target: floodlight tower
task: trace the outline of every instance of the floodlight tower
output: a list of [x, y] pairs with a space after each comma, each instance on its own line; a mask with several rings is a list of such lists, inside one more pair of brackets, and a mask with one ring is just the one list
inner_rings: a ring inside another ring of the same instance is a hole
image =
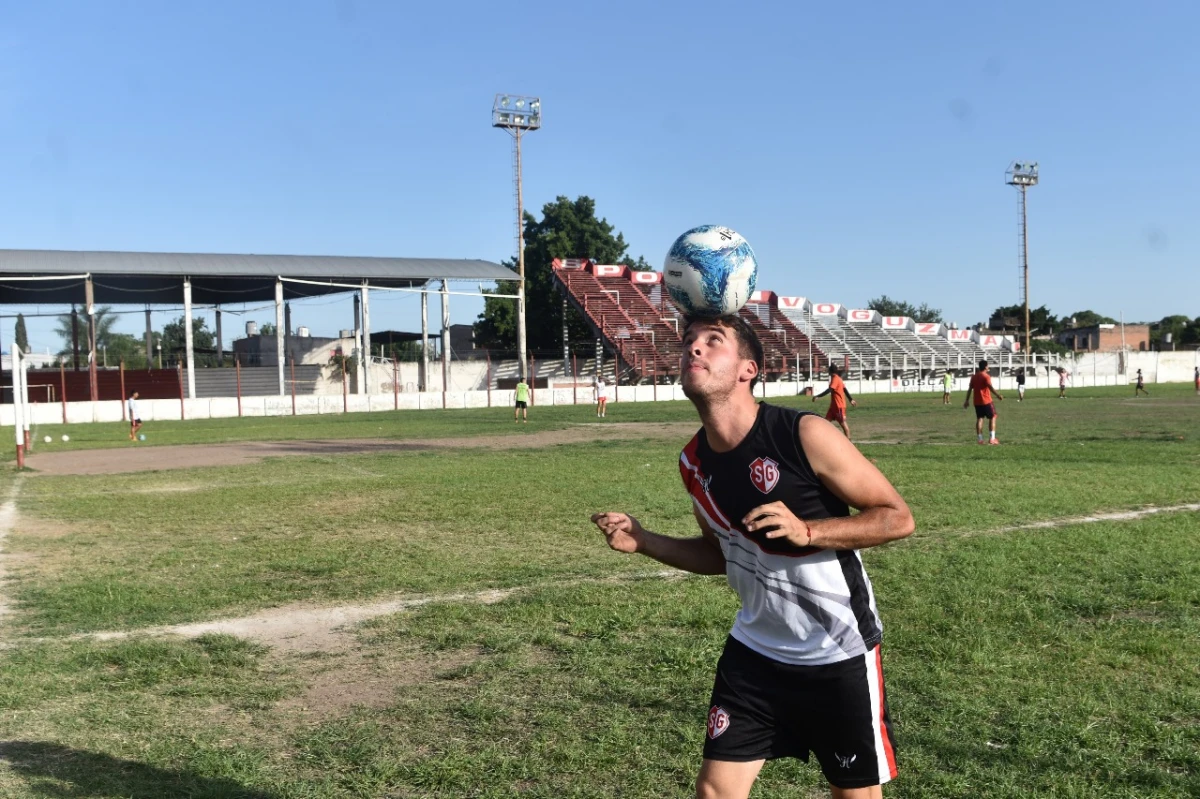
[[517, 257], [519, 278], [518, 291], [518, 323], [517, 327], [519, 374], [524, 379], [527, 375], [526, 322], [522, 182], [521, 137], [524, 132], [540, 129], [541, 125], [541, 106], [539, 98], [502, 94], [496, 94], [492, 111], [492, 127], [505, 129], [512, 135], [514, 143], [514, 175], [516, 195], [517, 229]]
[[1005, 173], [1006, 183], [1017, 188], [1019, 193], [1019, 205], [1020, 225], [1018, 234], [1019, 242], [1019, 264], [1021, 272], [1020, 293], [1024, 308], [1025, 343], [1024, 341], [1025, 360], [1028, 365], [1030, 354], [1030, 342], [1031, 338], [1029, 300], [1029, 275], [1027, 233], [1026, 193], [1028, 188], [1038, 185], [1038, 164], [1034, 162], [1013, 162]]

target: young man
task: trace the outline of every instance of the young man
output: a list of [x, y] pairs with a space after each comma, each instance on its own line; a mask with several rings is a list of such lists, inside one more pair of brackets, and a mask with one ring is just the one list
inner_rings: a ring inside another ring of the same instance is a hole
[[681, 387], [696, 408], [703, 426], [681, 453], [680, 469], [701, 534], [689, 539], [654, 534], [626, 513], [606, 512], [591, 516], [613, 550], [645, 555], [673, 567], [700, 574], [724, 574], [742, 602], [716, 671], [696, 795], [702, 799], [746, 799], [766, 759], [815, 756], [837, 799], [874, 799], [882, 796], [881, 785], [896, 775], [894, 747], [880, 664], [882, 628], [858, 550], [906, 537], [914, 528], [912, 514], [892, 485], [852, 444], [817, 415], [755, 402], [752, 392], [763, 367], [763, 350], [751, 327], [737, 315], [688, 320], [684, 328]]
[[136, 440], [138, 432], [142, 425], [138, 408], [138, 403], [139, 393], [135, 390], [127, 401], [127, 408], [131, 426], [129, 437], [131, 441]]
[[1069, 373], [1064, 367], [1056, 367], [1056, 371], [1058, 372], [1059, 380], [1059, 393], [1058, 398], [1065, 398], [1066, 396], [1067, 381]]
[[1194, 367], [1194, 383], [1197, 395], [1200, 395], [1200, 366]]
[[1144, 379], [1141, 368], [1136, 371], [1135, 399], [1141, 394], [1145, 394], [1148, 398], [1149, 394], [1144, 387]]
[[522, 377], [516, 386], [515, 391], [514, 423], [518, 421], [519, 414], [523, 423], [527, 423], [527, 410], [529, 395], [529, 386], [526, 382], [526, 378]]
[[594, 388], [596, 396], [597, 416], [603, 419], [606, 415], [606, 405], [607, 401], [606, 388], [606, 382], [601, 374], [597, 373], [594, 384]]
[[995, 392], [996, 399], [1002, 401], [1003, 397], [992, 385], [986, 360], [980, 360], [975, 373], [970, 382], [968, 392], [963, 407], [967, 408], [973, 397], [976, 417], [977, 444], [984, 444], [982, 431], [984, 418], [989, 420], [989, 445], [999, 445], [996, 435], [996, 415], [991, 393]]
[[948, 406], [951, 402], [951, 395], [954, 379], [952, 374], [948, 369], [943, 376], [943, 404]]
[[1018, 391], [1018, 402], [1022, 402], [1025, 394], [1026, 375], [1023, 367], [1018, 369], [1016, 376], [1016, 380]]
[[831, 363], [828, 368], [830, 376], [829, 386], [823, 393], [813, 396], [813, 403], [819, 398], [831, 394], [831, 401], [825, 417], [827, 420], [838, 423], [847, 439], [850, 439], [850, 433], [846, 419], [846, 403], [848, 399], [851, 406], [856, 407], [856, 402], [845, 387], [840, 375], [840, 368]]

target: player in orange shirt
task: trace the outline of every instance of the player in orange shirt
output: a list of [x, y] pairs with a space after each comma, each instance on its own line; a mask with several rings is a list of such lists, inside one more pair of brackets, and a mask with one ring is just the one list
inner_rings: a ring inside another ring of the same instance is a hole
[[986, 360], [980, 360], [975, 373], [971, 379], [967, 396], [964, 402], [964, 410], [970, 404], [973, 396], [976, 416], [977, 444], [984, 444], [982, 431], [984, 418], [989, 419], [990, 445], [999, 445], [996, 435], [996, 421], [997, 415], [991, 398], [994, 391], [996, 399], [1002, 401], [1003, 397], [992, 385]]
[[831, 394], [831, 402], [825, 418], [832, 422], [837, 422], [848, 439], [850, 439], [850, 433], [846, 418], [846, 404], [848, 400], [851, 406], [856, 407], [857, 403], [848, 392], [840, 375], [840, 368], [831, 363], [829, 367], [830, 380], [829, 387], [823, 392], [813, 397], [814, 402], [819, 398]]

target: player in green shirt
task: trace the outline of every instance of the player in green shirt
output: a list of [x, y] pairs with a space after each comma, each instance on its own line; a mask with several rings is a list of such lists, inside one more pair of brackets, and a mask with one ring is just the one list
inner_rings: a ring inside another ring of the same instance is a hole
[[947, 371], [943, 377], [943, 405], [949, 405], [951, 401], [951, 393], [954, 379], [951, 372]]
[[516, 386], [515, 395], [514, 422], [518, 421], [518, 414], [524, 423], [527, 423], [527, 410], [530, 388], [525, 379], [522, 377]]

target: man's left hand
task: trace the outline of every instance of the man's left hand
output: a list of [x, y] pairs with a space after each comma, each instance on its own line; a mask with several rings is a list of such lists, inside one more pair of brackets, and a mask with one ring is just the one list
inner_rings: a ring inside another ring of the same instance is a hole
[[755, 507], [742, 519], [742, 523], [747, 532], [763, 532], [766, 538], [773, 539], [782, 538], [797, 546], [803, 547], [811, 544], [811, 530], [808, 524], [794, 515], [784, 503], [779, 501]]

